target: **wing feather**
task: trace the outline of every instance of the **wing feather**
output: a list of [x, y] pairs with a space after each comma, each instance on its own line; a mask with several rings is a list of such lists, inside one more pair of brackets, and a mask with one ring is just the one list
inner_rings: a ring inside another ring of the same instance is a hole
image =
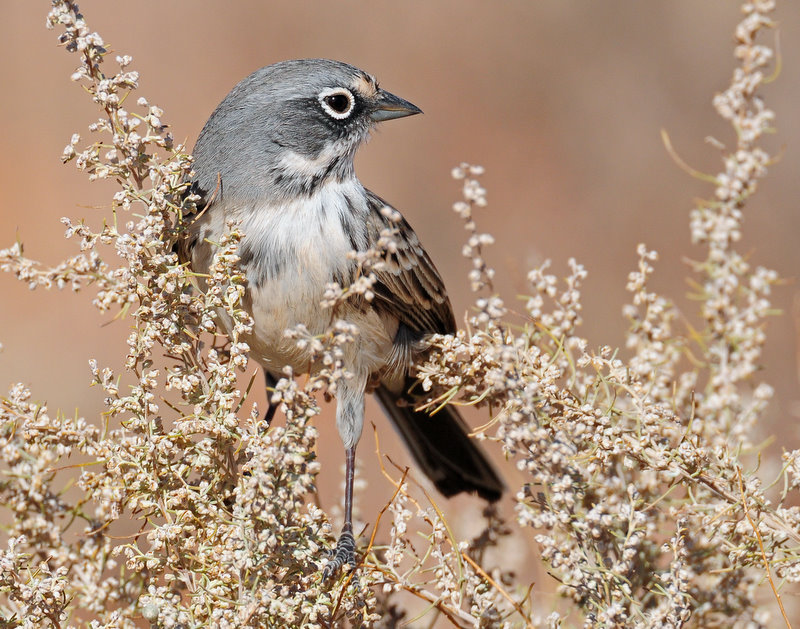
[[172, 241], [172, 250], [178, 257], [181, 264], [190, 263], [192, 259], [192, 251], [197, 243], [198, 234], [189, 228], [203, 214], [208, 210], [213, 197], [210, 201], [207, 193], [200, 188], [196, 183], [192, 183], [186, 190], [181, 200], [182, 205], [189, 193], [200, 198], [192, 205], [184, 205], [182, 218], [177, 220]]
[[398, 223], [393, 222], [383, 214], [382, 209], [390, 206], [378, 196], [367, 190], [370, 213], [368, 218], [369, 242], [377, 242], [382, 230], [396, 228], [393, 238], [396, 246], [396, 252], [387, 255], [384, 267], [376, 273], [377, 280], [374, 290], [376, 296], [372, 303], [373, 307], [399, 319], [402, 326], [406, 328], [402, 333], [418, 340], [428, 334], [438, 333], [447, 334], [455, 332], [456, 326], [452, 308], [442, 279], [430, 258], [420, 243], [418, 237], [406, 220], [401, 217]]

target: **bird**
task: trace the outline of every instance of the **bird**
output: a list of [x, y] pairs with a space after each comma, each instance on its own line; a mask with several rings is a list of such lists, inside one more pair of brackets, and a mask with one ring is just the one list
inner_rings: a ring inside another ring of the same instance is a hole
[[[199, 200], [175, 247], [180, 259], [201, 275], [207, 273], [229, 221], [236, 221], [244, 235], [239, 245], [239, 264], [246, 278], [245, 304], [254, 322], [252, 333], [245, 338], [251, 355], [263, 368], [268, 388], [274, 387], [286, 365], [296, 374], [313, 372], [315, 367], [306, 349], [284, 334], [286, 330], [302, 324], [313, 335], [323, 334], [332, 324], [332, 310], [321, 307], [327, 285], [335, 282], [346, 288], [360, 272], [351, 252], [364, 252], [375, 246], [385, 229], [395, 229], [394, 246], [375, 273], [372, 300], [349, 300], [336, 309], [336, 317], [359, 328], [355, 341], [344, 347], [344, 366], [349, 376], [336, 387], [336, 424], [345, 452], [344, 526], [322, 574], [326, 579], [346, 565], [357, 568], [352, 513], [356, 449], [364, 424], [366, 394], [371, 390], [408, 447], [415, 462], [446, 498], [461, 492], [476, 493], [489, 503], [499, 500], [505, 485], [484, 452], [468, 435], [468, 427], [454, 407], [447, 405], [433, 416], [417, 408], [420, 398], [412, 367], [430, 351], [430, 335], [456, 333], [455, 317], [443, 280], [413, 229], [398, 212], [392, 219], [384, 208], [395, 209], [362, 185], [354, 170], [354, 156], [379, 123], [423, 113], [417, 106], [381, 88], [373, 76], [347, 63], [325, 59], [299, 59], [279, 62], [257, 70], [238, 83], [214, 110], [195, 142], [190, 190]], [[271, 422], [276, 406], [271, 404], [265, 417]]]

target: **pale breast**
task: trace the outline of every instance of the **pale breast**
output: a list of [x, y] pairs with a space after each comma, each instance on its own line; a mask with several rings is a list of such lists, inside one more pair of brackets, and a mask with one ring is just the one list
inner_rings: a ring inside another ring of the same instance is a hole
[[[226, 205], [224, 214], [214, 210], [201, 228], [201, 237], [214, 241], [221, 235], [226, 220], [232, 218], [239, 221], [245, 236], [240, 247], [241, 264], [248, 280], [248, 301], [255, 324], [253, 337], [247, 340], [251, 347], [251, 356], [268, 368], [277, 370], [287, 363], [299, 372], [308, 369], [309, 356], [285, 336], [285, 330], [303, 323], [313, 335], [321, 334], [331, 325], [334, 313], [320, 305], [327, 287], [332, 281], [347, 286], [357, 268], [348, 253], [367, 248], [366, 214], [369, 210], [363, 188], [355, 179], [348, 182], [328, 182], [314, 195], [280, 205], [240, 206]], [[357, 325], [361, 331], [357, 342], [347, 350], [349, 369], [372, 372], [381, 368], [389, 355], [397, 323], [380, 317], [370, 309], [343, 308], [334, 315]], [[196, 249], [192, 263], [207, 270], [214, 247], [206, 247], [204, 252]]]

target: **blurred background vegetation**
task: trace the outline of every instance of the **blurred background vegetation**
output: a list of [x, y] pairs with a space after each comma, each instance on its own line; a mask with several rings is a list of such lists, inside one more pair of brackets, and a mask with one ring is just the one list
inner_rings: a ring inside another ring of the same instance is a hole
[[[567, 257], [575, 256], [590, 271], [583, 293], [585, 334], [592, 345], [623, 345], [626, 323], [620, 314], [627, 275], [636, 265], [635, 245], [641, 241], [661, 254], [652, 286], [690, 312], [684, 258], [700, 254], [689, 244], [688, 215], [693, 197], [709, 196], [710, 186], [681, 172], [663, 148], [659, 130], [666, 129], [679, 156], [699, 171], [716, 174], [720, 167], [718, 150], [702, 142], [707, 135], [731, 145], [730, 128], [711, 109], [711, 90], [726, 88], [733, 66], [731, 31], [739, 18], [736, 3], [700, 3], [690, 0], [580, 2], [576, 0], [493, 3], [471, 0], [311, 3], [281, 3], [250, 0], [223, 4], [209, 0], [140, 1], [128, 4], [83, 0], [81, 7], [115, 52], [132, 54], [142, 77], [140, 93], [163, 108], [177, 138], [191, 146], [207, 116], [235, 83], [256, 68], [286, 58], [323, 56], [350, 62], [376, 75], [385, 87], [419, 105], [427, 115], [385, 127], [357, 157], [360, 180], [404, 212], [431, 253], [448, 284], [457, 317], [468, 307], [467, 261], [458, 254], [465, 235], [450, 206], [460, 193], [449, 177], [451, 167], [464, 160], [485, 165], [490, 206], [478, 219], [499, 243], [486, 254], [498, 273], [496, 288], [502, 295], [529, 294], [526, 272], [547, 257], [565, 275]], [[53, 33], [43, 27], [47, 2], [4, 2], [1, 34], [0, 163], [0, 246], [9, 246], [19, 234], [30, 257], [54, 264], [74, 252], [74, 244], [64, 240], [60, 216], [82, 217], [96, 225], [113, 189], [107, 182], [87, 185], [85, 175], [60, 164], [60, 153], [74, 131], [84, 134], [95, 113], [87, 99], [68, 79], [76, 60], [55, 48]], [[777, 270], [788, 282], [773, 298], [783, 314], [770, 320], [763, 379], [777, 388], [763, 436], [778, 435], [777, 444], [788, 449], [798, 446], [798, 330], [800, 326], [800, 291], [794, 279], [800, 265], [797, 158], [800, 141], [800, 71], [800, 14], [790, 2], [778, 8], [783, 75], [764, 90], [780, 132], [769, 152], [784, 155], [748, 206], [742, 250], [752, 250], [752, 262]], [[46, 291], [30, 292], [10, 275], [0, 274], [0, 389], [20, 380], [51, 408], [95, 419], [102, 410], [102, 391], [89, 388], [88, 357], [120, 369], [129, 327], [124, 320], [107, 326], [84, 295], [65, 298]], [[378, 425], [382, 450], [401, 463], [409, 460], [372, 402], [367, 413]], [[322, 442], [338, 445], [320, 453], [325, 471], [338, 471], [342, 457], [332, 421], [321, 421]], [[380, 481], [371, 484], [362, 503], [367, 520], [392, 492]], [[339, 474], [321, 475], [321, 495], [326, 509], [339, 502]], [[369, 438], [359, 449], [364, 478], [379, 478]], [[481, 505], [461, 497], [446, 507], [466, 523]], [[518, 552], [519, 571], [530, 565], [530, 556]], [[519, 485], [512, 469], [504, 468], [512, 488]]]

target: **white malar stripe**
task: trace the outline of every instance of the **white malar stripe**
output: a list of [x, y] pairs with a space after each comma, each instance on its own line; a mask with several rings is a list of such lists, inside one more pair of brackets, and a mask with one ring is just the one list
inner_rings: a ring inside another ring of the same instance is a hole
[[281, 172], [291, 173], [293, 177], [304, 176], [313, 177], [322, 175], [331, 162], [342, 152], [342, 147], [340, 142], [326, 144], [318, 156], [314, 158], [310, 158], [294, 151], [287, 150], [283, 152], [279, 162]]

